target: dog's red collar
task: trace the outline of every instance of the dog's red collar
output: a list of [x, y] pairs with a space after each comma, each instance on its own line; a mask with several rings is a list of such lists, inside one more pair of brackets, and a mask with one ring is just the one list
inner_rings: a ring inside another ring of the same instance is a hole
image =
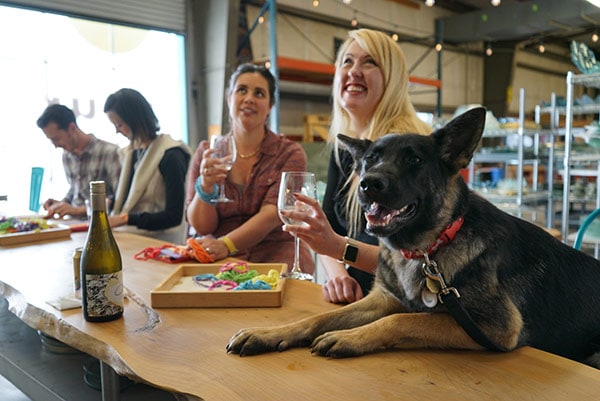
[[[461, 216], [445, 228], [436, 241], [428, 247], [427, 252], [426, 250], [427, 255], [430, 255], [437, 251], [439, 248], [453, 240], [456, 234], [462, 226], [465, 218]], [[408, 259], [422, 258], [424, 255], [423, 251], [415, 250], [413, 251], [409, 250], [401, 250], [404, 257]]]

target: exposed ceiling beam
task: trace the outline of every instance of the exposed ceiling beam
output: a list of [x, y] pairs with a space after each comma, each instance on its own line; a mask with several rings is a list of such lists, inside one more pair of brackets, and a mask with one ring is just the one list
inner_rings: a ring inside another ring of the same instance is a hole
[[444, 41], [455, 44], [482, 41], [515, 40], [523, 40], [535, 36], [549, 35], [575, 28], [588, 27], [592, 25], [600, 25], [600, 9], [583, 0], [547, 0], [543, 2], [524, 2], [502, 5], [498, 7], [475, 11], [464, 14], [459, 14], [442, 19]]

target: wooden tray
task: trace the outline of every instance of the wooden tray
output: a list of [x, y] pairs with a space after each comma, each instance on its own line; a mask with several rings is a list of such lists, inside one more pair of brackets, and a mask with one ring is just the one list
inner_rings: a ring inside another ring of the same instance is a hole
[[69, 238], [71, 232], [70, 227], [60, 224], [57, 227], [45, 229], [37, 231], [31, 231], [7, 234], [0, 235], [0, 246], [36, 242], [53, 239], [62, 238]]
[[[269, 290], [227, 290], [223, 288], [217, 288], [210, 290], [195, 283], [192, 278], [199, 274], [217, 274], [223, 263], [179, 265], [173, 273], [151, 291], [151, 306], [155, 308], [175, 308], [198, 307], [206, 308], [221, 307], [278, 307], [282, 305], [283, 295], [286, 279], [280, 279], [276, 288]], [[248, 269], [255, 270], [260, 274], [267, 274], [269, 270], [274, 269], [282, 273], [287, 272], [287, 263], [248, 263]]]

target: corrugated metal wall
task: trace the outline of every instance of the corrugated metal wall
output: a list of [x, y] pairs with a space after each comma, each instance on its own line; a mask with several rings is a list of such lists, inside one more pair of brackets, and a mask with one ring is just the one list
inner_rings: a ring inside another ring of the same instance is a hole
[[12, 0], [8, 1], [0, 1], [0, 5], [9, 5], [29, 8], [44, 11], [49, 11], [104, 21], [118, 22], [130, 25], [180, 33], [185, 33], [185, 6], [186, 0]]

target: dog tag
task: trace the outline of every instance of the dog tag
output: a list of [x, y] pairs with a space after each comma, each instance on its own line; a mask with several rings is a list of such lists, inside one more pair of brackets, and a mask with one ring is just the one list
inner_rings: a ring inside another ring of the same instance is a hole
[[428, 277], [426, 279], [426, 284], [427, 288], [430, 292], [434, 294], [438, 294], [441, 290], [441, 285], [439, 282]]
[[438, 298], [436, 294], [432, 293], [431, 291], [426, 288], [423, 288], [421, 294], [421, 298], [425, 306], [429, 308], [432, 308], [436, 306], [438, 302]]

